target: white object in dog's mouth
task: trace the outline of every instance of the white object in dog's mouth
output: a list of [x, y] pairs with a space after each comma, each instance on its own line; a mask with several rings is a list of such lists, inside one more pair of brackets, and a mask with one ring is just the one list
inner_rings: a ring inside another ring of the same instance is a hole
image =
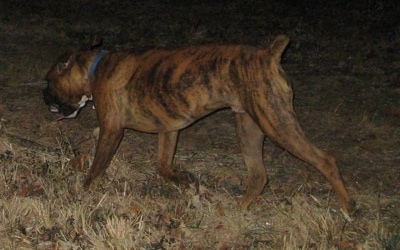
[[59, 110], [57, 106], [51, 105], [49, 107], [50, 112], [57, 113], [59, 113]]
[[[92, 100], [92, 97], [88, 97], [85, 95], [83, 95], [81, 99], [78, 104], [79, 104], [79, 106], [73, 113], [69, 115], [64, 117], [65, 118], [69, 119], [71, 118], [75, 118], [77, 115], [79, 110], [87, 104], [85, 103], [89, 100]], [[52, 112], [59, 113], [59, 110], [57, 106], [50, 105], [50, 111]]]
[[89, 98], [85, 95], [84, 94], [79, 102], [79, 106], [75, 112], [67, 116], [64, 117], [67, 118], [75, 118], [77, 116], [78, 112], [81, 108], [85, 106], [87, 101], [92, 99], [92, 97], [89, 97]]

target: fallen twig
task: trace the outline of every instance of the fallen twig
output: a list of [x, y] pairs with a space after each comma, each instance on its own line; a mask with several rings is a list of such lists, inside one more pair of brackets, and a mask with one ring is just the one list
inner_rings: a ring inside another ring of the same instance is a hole
[[41, 81], [38, 81], [25, 83], [19, 84], [22, 86], [38, 86], [45, 87], [45, 86], [47, 83], [47, 81], [43, 81], [45, 80]]

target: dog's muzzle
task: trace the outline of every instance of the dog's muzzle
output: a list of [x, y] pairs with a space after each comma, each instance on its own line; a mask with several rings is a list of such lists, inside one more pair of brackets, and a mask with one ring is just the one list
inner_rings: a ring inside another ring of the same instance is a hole
[[61, 102], [59, 100], [56, 96], [52, 95], [49, 89], [47, 88], [43, 90], [43, 94], [45, 103], [49, 106], [49, 111], [55, 113], [62, 113], [65, 119], [66, 118], [72, 118], [76, 117], [80, 109], [85, 106], [86, 102], [91, 99], [85, 96], [84, 94], [78, 104], [78, 108], [72, 106]]

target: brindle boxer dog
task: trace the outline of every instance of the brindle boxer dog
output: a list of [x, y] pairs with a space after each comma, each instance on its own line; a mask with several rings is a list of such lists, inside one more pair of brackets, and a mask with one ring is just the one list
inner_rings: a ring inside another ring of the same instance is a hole
[[286, 75], [280, 64], [281, 55], [290, 40], [285, 36], [278, 36], [268, 48], [257, 48], [249, 46], [195, 46], [172, 50], [155, 49], [140, 53], [129, 51], [110, 52], [95, 50], [70, 52], [60, 58], [47, 74], [48, 87], [44, 91], [45, 101], [53, 112], [61, 112], [65, 118], [74, 118], [89, 99], [93, 101], [99, 121], [100, 134], [93, 163], [84, 182], [84, 187], [95, 187], [101, 179], [110, 163], [127, 128], [145, 132], [158, 133], [158, 152], [157, 163], [158, 173], [165, 178], [182, 183], [187, 183], [191, 180], [186, 173], [173, 170], [171, 166], [177, 142], [178, 131], [216, 110], [229, 107], [235, 112], [237, 131], [248, 172], [247, 192], [241, 201], [241, 207], [246, 208], [262, 191], [267, 182], [267, 176], [263, 161], [262, 149], [265, 135], [292, 154], [313, 166], [323, 174], [333, 187], [345, 214], [351, 214], [355, 208], [355, 202], [349, 196], [333, 157], [314, 146], [306, 137], [299, 124], [293, 108], [293, 92]]

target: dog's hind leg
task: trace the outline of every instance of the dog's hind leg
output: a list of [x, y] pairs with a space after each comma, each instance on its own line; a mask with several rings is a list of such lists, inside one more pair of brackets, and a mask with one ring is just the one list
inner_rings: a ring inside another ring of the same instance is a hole
[[265, 136], [258, 126], [253, 120], [247, 113], [236, 113], [236, 128], [240, 143], [244, 160], [248, 170], [247, 190], [245, 195], [242, 199], [240, 205], [242, 210], [246, 209], [251, 202], [260, 195], [264, 188], [267, 182], [267, 176], [265, 168], [263, 161], [262, 151], [263, 147], [263, 143]]
[[187, 185], [194, 181], [194, 177], [190, 173], [183, 171], [177, 171], [172, 169], [172, 166], [174, 155], [176, 149], [178, 134], [178, 130], [173, 132], [159, 133], [158, 138], [157, 168], [158, 172], [163, 178], [168, 179], [177, 183]]
[[322, 151], [312, 144], [306, 137], [298, 122], [296, 117], [293, 111], [278, 105], [273, 108], [269, 109], [268, 115], [256, 106], [254, 119], [266, 135], [285, 149], [297, 157], [313, 166], [322, 173], [327, 180], [331, 183], [337, 195], [343, 210], [346, 215], [352, 214], [355, 210], [355, 202], [349, 195], [344, 184], [338, 168], [336, 165], [334, 157]]

